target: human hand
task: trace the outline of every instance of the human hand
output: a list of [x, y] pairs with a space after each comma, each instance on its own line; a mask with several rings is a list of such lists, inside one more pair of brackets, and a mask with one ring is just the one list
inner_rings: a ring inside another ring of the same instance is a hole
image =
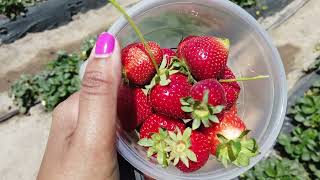
[[61, 179], [66, 180], [82, 180], [95, 179], [93, 180], [119, 179], [116, 148], [116, 110], [117, 94], [121, 76], [121, 68], [120, 49], [116, 39], [111, 35], [107, 33], [102, 33], [96, 42], [96, 46], [87, 62], [88, 62], [80, 91], [74, 94], [56, 107], [53, 113], [53, 119], [46, 150], [42, 162], [37, 180], [57, 180]]

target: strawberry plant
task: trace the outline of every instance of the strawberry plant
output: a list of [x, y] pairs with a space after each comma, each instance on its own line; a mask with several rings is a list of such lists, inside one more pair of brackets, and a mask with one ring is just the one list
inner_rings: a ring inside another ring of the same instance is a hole
[[50, 62], [45, 70], [34, 76], [26, 75], [22, 75], [20, 79], [15, 82], [11, 87], [9, 92], [9, 96], [13, 98], [14, 103], [19, 107], [21, 113], [25, 113], [34, 105], [38, 102], [41, 102], [47, 110], [51, 110], [59, 103], [65, 99], [80, 88], [80, 80], [78, 75], [80, 59], [78, 55], [67, 54], [60, 52], [57, 59]]
[[[287, 111], [287, 116], [292, 119], [293, 130], [289, 133], [281, 133], [278, 138], [276, 148], [284, 158], [281, 159], [273, 157], [261, 162], [242, 176], [241, 179], [311, 179], [320, 179], [320, 168], [319, 164], [320, 160], [320, 97], [320, 81], [316, 81], [309, 90], [306, 91], [304, 96], [297, 100], [295, 104]], [[318, 68], [314, 68], [314, 71]]]
[[257, 0], [230, 0], [233, 2], [237, 4], [242, 7], [251, 7], [256, 5], [257, 4]]
[[11, 87], [9, 92], [9, 96], [14, 100], [14, 104], [19, 107], [20, 114], [21, 113], [26, 113], [29, 109], [31, 107], [34, 105], [38, 102], [39, 94], [36, 84], [37, 84], [36, 79], [38, 78], [27, 75], [22, 75], [19, 80], [16, 81]]
[[277, 156], [273, 156], [269, 157], [265, 160], [261, 161], [253, 168], [251, 170], [240, 176], [241, 180], [247, 179], [245, 180], [269, 180], [273, 179], [282, 180], [309, 180], [310, 178], [307, 172], [303, 166], [299, 161], [295, 160], [290, 160], [286, 158], [282, 158]]
[[56, 60], [52, 61], [48, 64], [47, 69], [39, 75], [37, 79], [37, 83], [39, 95], [41, 102], [45, 107], [46, 109], [51, 111], [56, 105], [64, 100], [68, 97], [73, 93], [80, 89], [80, 79], [78, 73], [81, 60], [80, 60], [79, 56], [71, 54], [69, 55], [63, 52], [58, 54], [58, 58]]
[[0, 0], [0, 14], [4, 15], [11, 19], [15, 19], [16, 17], [20, 15], [24, 15], [27, 11], [27, 7], [35, 5], [35, 3], [42, 1], [43, 0]]

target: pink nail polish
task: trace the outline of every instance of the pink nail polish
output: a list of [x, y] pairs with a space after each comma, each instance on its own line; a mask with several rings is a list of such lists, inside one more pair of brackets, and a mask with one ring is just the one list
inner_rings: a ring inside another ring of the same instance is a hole
[[114, 51], [115, 43], [115, 38], [112, 34], [105, 32], [101, 34], [100, 34], [96, 42], [95, 53], [95, 57], [98, 58], [106, 58], [112, 55], [113, 51]]

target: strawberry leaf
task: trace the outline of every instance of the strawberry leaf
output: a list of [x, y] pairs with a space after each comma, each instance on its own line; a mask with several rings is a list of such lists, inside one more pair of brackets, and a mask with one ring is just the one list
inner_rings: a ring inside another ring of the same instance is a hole
[[194, 119], [192, 125], [192, 129], [194, 130], [199, 128], [201, 124], [201, 121], [196, 119]]
[[187, 158], [188, 157], [191, 161], [196, 162], [197, 162], [197, 158], [195, 153], [189, 149], [186, 151]]
[[152, 139], [144, 138], [140, 140], [139, 139], [138, 143], [140, 146], [149, 147], [153, 146], [154, 144], [153, 140]]
[[183, 163], [184, 164], [188, 167], [189, 167], [189, 161], [186, 155], [187, 154], [181, 154], [180, 157], [180, 159]]
[[147, 157], [151, 157], [155, 152], [154, 148], [150, 147], [149, 149], [148, 147], [147, 153]]
[[217, 123], [219, 123], [219, 120], [216, 115], [210, 115], [209, 118], [210, 121]]
[[188, 113], [193, 112], [193, 108], [188, 106], [182, 106], [181, 108], [183, 111]]
[[188, 141], [188, 140], [190, 137], [192, 132], [190, 128], [186, 128], [188, 129], [185, 129], [182, 136], [182, 140], [184, 141]]
[[243, 131], [239, 137], [241, 139], [247, 135], [250, 131], [251, 130], [246, 130], [244, 131]]

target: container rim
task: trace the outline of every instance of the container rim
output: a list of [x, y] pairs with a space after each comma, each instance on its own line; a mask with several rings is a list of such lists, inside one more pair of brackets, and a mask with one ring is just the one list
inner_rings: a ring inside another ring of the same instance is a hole
[[[274, 71], [278, 73], [280, 81], [279, 85], [280, 93], [279, 98], [274, 100], [273, 113], [276, 108], [276, 115], [270, 116], [276, 119], [274, 127], [264, 142], [260, 143], [261, 147], [260, 151], [261, 154], [250, 160], [250, 166], [238, 168], [239, 167], [228, 169], [225, 173], [218, 175], [216, 173], [214, 178], [221, 179], [231, 179], [238, 176], [248, 170], [264, 157], [272, 147], [282, 127], [285, 115], [287, 103], [287, 82], [283, 64], [282, 63], [281, 58], [277, 50], [274, 46], [268, 34], [250, 14], [240, 7], [229, 1], [221, 0], [214, 0], [198, 1], [194, 2], [194, 0], [176, 0], [173, 2], [169, 0], [143, 0], [131, 8], [127, 11], [130, 16], [133, 17], [137, 16], [152, 8], [162, 5], [173, 3], [193, 3], [201, 5], [210, 6], [214, 4], [224, 7], [235, 15], [240, 17], [253, 27], [255, 28], [256, 33], [258, 33], [270, 49], [276, 66]], [[152, 177], [159, 179], [163, 179], [168, 178], [172, 179], [191, 180], [197, 179], [206, 180], [212, 180], [213, 177], [208, 173], [196, 174], [186, 174], [183, 176], [174, 175], [170, 174], [164, 170], [160, 170], [156, 168], [152, 168], [146, 160], [138, 156], [136, 152], [130, 149], [129, 145], [124, 142], [125, 141], [118, 132], [117, 139], [117, 144], [118, 152], [131, 164], [140, 171]], [[122, 15], [109, 29], [108, 32], [112, 34], [117, 35], [128, 23]], [[277, 106], [275, 106], [275, 101], [278, 101]]]

